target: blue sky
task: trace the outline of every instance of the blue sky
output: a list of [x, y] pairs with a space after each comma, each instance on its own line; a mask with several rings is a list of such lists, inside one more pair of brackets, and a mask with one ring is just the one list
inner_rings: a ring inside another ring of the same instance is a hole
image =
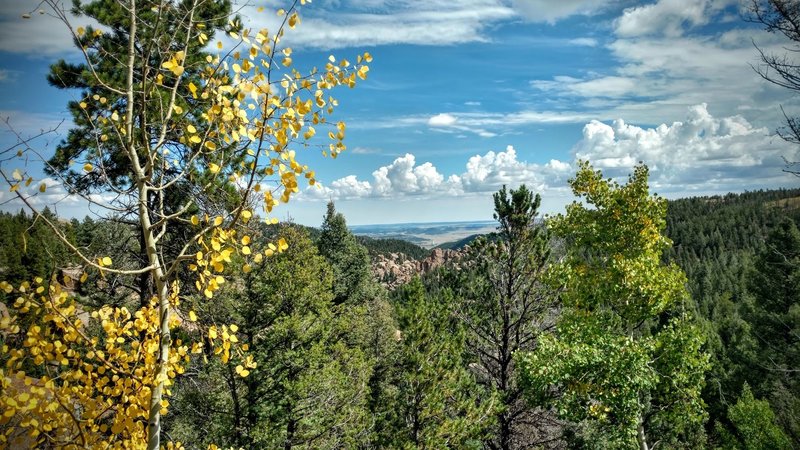
[[[316, 0], [301, 10], [302, 24], [284, 38], [298, 64], [321, 65], [330, 54], [349, 58], [368, 50], [374, 57], [368, 79], [353, 90], [340, 91], [336, 119], [347, 121], [347, 151], [336, 160], [324, 159], [312, 149], [302, 158], [316, 170], [321, 186], [304, 190], [296, 201], [280, 207], [278, 217], [318, 226], [328, 199], [334, 199], [351, 224], [491, 219], [491, 194], [504, 184], [514, 187], [524, 182], [542, 195], [545, 212], [558, 212], [572, 199], [566, 184], [579, 159], [587, 159], [610, 176], [625, 176], [638, 160], [651, 167], [651, 190], [672, 197], [798, 185], [798, 179], [782, 172], [783, 158], [800, 159], [797, 148], [774, 136], [774, 129], [782, 123], [781, 107], [797, 112], [797, 98], [759, 78], [751, 66], [760, 63], [753, 41], [768, 52], [785, 53], [786, 42], [741, 19], [739, 0], [664, 0], [644, 2], [589, 0]], [[45, 80], [48, 65], [56, 59], [77, 57], [62, 26], [45, 15], [22, 21], [19, 16], [35, 6], [35, 1], [13, 0], [0, 4], [0, 115], [25, 136], [67, 120], [56, 132], [34, 145], [46, 157], [69, 126], [65, 103], [79, 94], [49, 88]], [[36, 200], [41, 205], [56, 201], [60, 215], [85, 215], [85, 207], [54, 187]], [[274, 24], [274, 17], [254, 11], [259, 6], [276, 9], [281, 2], [270, 0], [241, 6], [247, 24], [255, 29]], [[4, 149], [16, 140], [4, 127], [0, 135]], [[18, 209], [17, 203], [3, 203], [3, 209]]]

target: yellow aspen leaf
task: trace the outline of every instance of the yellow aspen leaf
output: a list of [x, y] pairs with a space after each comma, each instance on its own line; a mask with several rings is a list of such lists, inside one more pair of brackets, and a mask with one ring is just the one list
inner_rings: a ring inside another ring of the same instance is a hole
[[361, 66], [361, 68], [359, 68], [357, 73], [359, 78], [360, 78], [363, 80], [365, 80], [367, 76], [367, 72], [369, 71], [369, 67], [367, 66]]
[[243, 272], [245, 273], [249, 273], [252, 271], [252, 267], [248, 264], [244, 264], [242, 268]]
[[93, 169], [93, 165], [89, 163], [86, 163], [83, 167], [83, 169], [87, 172], [91, 172]]
[[211, 141], [206, 141], [206, 143], [204, 144], [207, 149], [212, 151], [216, 150], [217, 147], [215, 143]]
[[205, 289], [204, 292], [204, 296], [207, 298], [213, 298], [213, 292], [208, 289]]
[[288, 57], [287, 57], [283, 59], [282, 64], [286, 67], [287, 67], [291, 66], [292, 62], [292, 58]]
[[86, 109], [88, 105], [87, 104], [87, 103], [83, 102], [83, 101], [79, 103], [79, 105], [82, 109]]
[[111, 115], [111, 119], [114, 121], [118, 121], [119, 120], [119, 116], [117, 112], [115, 110]]
[[244, 245], [241, 250], [243, 255], [250, 255], [251, 253], [249, 246]]
[[242, 217], [245, 222], [246, 223], [252, 216], [252, 212], [248, 210], [244, 210], [243, 212], [242, 210]]
[[214, 220], [214, 226], [220, 226], [223, 222], [224, 221], [223, 217], [219, 216], [216, 216]]
[[196, 127], [195, 127], [191, 124], [187, 126], [187, 130], [188, 132], [193, 134], [197, 132]]
[[193, 322], [197, 321], [197, 317], [195, 312], [193, 310], [189, 312], [189, 320]]
[[284, 250], [288, 249], [288, 244], [284, 238], [280, 238], [278, 242], [278, 248], [279, 252], [286, 251]]
[[295, 12], [289, 17], [288, 22], [290, 28], [294, 28], [298, 22], [299, 18], [297, 12]]
[[229, 330], [230, 328], [231, 332], [235, 332], [234, 333], [238, 331], [238, 326], [236, 324], [233, 324], [229, 325]]
[[249, 245], [251, 241], [251, 238], [248, 236], [244, 236], [241, 240], [242, 245]]
[[25, 186], [28, 187], [32, 183], [33, 179], [34, 178], [30, 177], [25, 181]]
[[19, 169], [15, 169], [12, 174], [12, 178], [17, 181], [21, 181], [23, 177], [22, 174]]
[[189, 139], [190, 142], [196, 144], [201, 142], [202, 140], [200, 137], [196, 135], [192, 135]]
[[193, 84], [195, 83], [190, 82], [188, 86], [188, 88], [194, 99], [197, 99], [197, 94], [196, 96], [197, 89], [196, 85]]
[[80, 37], [82, 37], [85, 33], [85, 28], [81, 26], [76, 29], [76, 34]]
[[112, 265], [112, 261], [110, 257], [107, 256], [102, 258], [102, 265], [106, 266], [110, 266]]
[[194, 216], [191, 216], [190, 220], [192, 224], [193, 225], [197, 226], [199, 223], [199, 219], [196, 215], [192, 215]]
[[209, 171], [213, 174], [215, 174], [219, 172], [220, 170], [220, 166], [214, 163], [210, 163], [209, 166]]
[[177, 105], [173, 105], [173, 111], [177, 114], [179, 115], [183, 113], [183, 108], [180, 106], [176, 104]]
[[47, 187], [45, 183], [41, 183], [39, 187], [39, 192], [44, 193], [46, 191]]

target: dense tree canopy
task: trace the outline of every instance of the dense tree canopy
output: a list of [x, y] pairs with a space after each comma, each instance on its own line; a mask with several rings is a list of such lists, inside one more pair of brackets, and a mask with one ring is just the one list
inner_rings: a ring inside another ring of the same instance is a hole
[[614, 447], [647, 449], [659, 440], [668, 446], [690, 445], [705, 416], [700, 395], [708, 358], [701, 350], [703, 339], [689, 315], [684, 273], [676, 266], [662, 264], [662, 254], [671, 243], [663, 234], [665, 226], [666, 200], [648, 195], [648, 169], [640, 164], [624, 186], [605, 178], [585, 162], [570, 183], [574, 191], [586, 204], [575, 202], [568, 206], [566, 215], [553, 218], [549, 226], [566, 241], [567, 258], [552, 268], [552, 282], [564, 287], [560, 297], [564, 308], [555, 334], [541, 337], [536, 351], [519, 354], [524, 378], [532, 397], [542, 396], [552, 389], [557, 390], [555, 403], [561, 416], [577, 422], [587, 421], [600, 427], [601, 436]]

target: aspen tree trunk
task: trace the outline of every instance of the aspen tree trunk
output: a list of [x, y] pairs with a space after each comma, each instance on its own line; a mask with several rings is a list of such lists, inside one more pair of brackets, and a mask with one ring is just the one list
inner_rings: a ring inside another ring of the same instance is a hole
[[647, 443], [644, 427], [642, 423], [640, 423], [638, 427], [637, 434], [637, 439], [639, 446], [640, 450], [649, 450], [649, 447]]
[[[157, 240], [153, 232], [148, 201], [150, 189], [148, 171], [141, 164], [134, 136], [134, 99], [135, 87], [134, 74], [136, 59], [137, 19], [136, 0], [129, 0], [130, 22], [127, 76], [126, 84], [127, 104], [125, 131], [126, 135], [126, 151], [137, 187], [137, 207], [142, 235], [153, 281], [155, 285], [158, 306], [159, 328], [159, 348], [155, 374], [152, 385], [147, 430], [148, 441], [146, 446], [150, 450], [158, 450], [160, 446], [161, 416], [160, 412], [167, 372], [171, 337], [169, 328], [170, 300], [168, 283], [166, 279], [163, 264], [157, 250]], [[145, 141], [142, 145], [148, 145]]]

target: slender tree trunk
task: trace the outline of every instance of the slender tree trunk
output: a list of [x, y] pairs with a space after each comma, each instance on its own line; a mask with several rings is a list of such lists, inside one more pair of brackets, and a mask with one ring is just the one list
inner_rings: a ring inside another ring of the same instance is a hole
[[[168, 367], [171, 338], [169, 323], [170, 307], [168, 285], [162, 277], [160, 266], [156, 266], [156, 283], [158, 290], [159, 339], [159, 351], [154, 382], [151, 392], [151, 397], [148, 424], [148, 450], [158, 450], [160, 446], [161, 416], [161, 403], [165, 381], [168, 377], [167, 371]], [[155, 253], [155, 244], [148, 248], [148, 253], [152, 247], [153, 253], [150, 260], [155, 260], [155, 264], [158, 264]]]
[[[148, 306], [150, 301], [154, 294], [153, 289], [152, 276], [150, 272], [144, 272], [138, 275], [138, 282], [140, 302], [140, 308]], [[147, 254], [147, 247], [144, 229], [139, 229], [139, 258], [141, 258], [141, 267], [145, 267], [149, 265]]]
[[[255, 406], [258, 402], [257, 389], [259, 382], [255, 375], [244, 378], [244, 382], [246, 386], [245, 397], [245, 409], [244, 418], [246, 422], [246, 431], [240, 440], [245, 442], [244, 447], [252, 450], [256, 449], [255, 441], [253, 435], [253, 430], [256, 426], [258, 421], [257, 411]], [[246, 341], [250, 350], [255, 348], [253, 331], [254, 326], [248, 322], [246, 334], [247, 338]]]
[[649, 450], [649, 447], [647, 443], [644, 427], [642, 423], [640, 423], [638, 427], [637, 435], [637, 439], [639, 446], [640, 450]]
[[137, 206], [140, 226], [144, 241], [148, 262], [151, 267], [150, 275], [155, 286], [158, 308], [159, 348], [154, 379], [152, 381], [147, 430], [147, 450], [158, 450], [160, 446], [161, 418], [161, 404], [165, 383], [168, 378], [168, 368], [171, 339], [169, 326], [170, 312], [170, 297], [168, 281], [165, 276], [163, 264], [157, 251], [157, 240], [153, 232], [148, 201], [149, 191], [149, 177], [140, 160], [134, 136], [134, 93], [134, 75], [137, 52], [136, 48], [138, 12], [136, 0], [129, 0], [128, 8], [130, 21], [128, 51], [126, 90], [128, 108], [125, 121], [125, 150], [130, 163], [137, 190]]
[[241, 441], [244, 433], [242, 427], [243, 417], [241, 403], [236, 383], [236, 376], [232, 364], [226, 364], [227, 368], [227, 374], [226, 381], [230, 391], [233, 404], [233, 420], [235, 432], [237, 437], [237, 441]]
[[284, 446], [284, 450], [292, 450], [294, 435], [296, 431], [297, 422], [294, 418], [290, 418], [287, 423], [286, 432], [287, 433], [285, 442]]

